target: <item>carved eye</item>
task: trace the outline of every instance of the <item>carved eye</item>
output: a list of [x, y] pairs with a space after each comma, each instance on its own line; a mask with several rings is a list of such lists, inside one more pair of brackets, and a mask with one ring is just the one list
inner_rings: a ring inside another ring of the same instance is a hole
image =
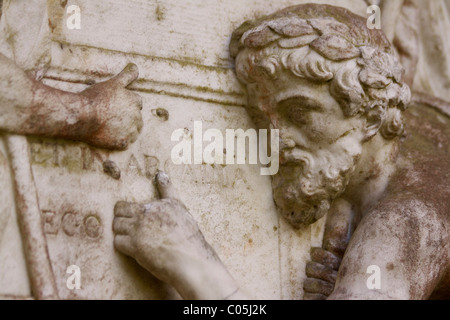
[[307, 97], [300, 96], [296, 96], [284, 100], [280, 102], [278, 106], [280, 109], [282, 114], [292, 123], [298, 126], [303, 126], [311, 123], [311, 112], [322, 112], [323, 108], [319, 102]]
[[298, 106], [291, 106], [287, 108], [286, 113], [287, 118], [294, 124], [299, 126], [307, 124], [309, 119], [309, 112], [312, 111]]

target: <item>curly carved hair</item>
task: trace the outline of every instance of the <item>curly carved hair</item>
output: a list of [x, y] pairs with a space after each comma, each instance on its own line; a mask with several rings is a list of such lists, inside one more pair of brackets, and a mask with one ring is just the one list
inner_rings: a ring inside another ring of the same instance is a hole
[[230, 52], [236, 63], [236, 72], [239, 80], [245, 84], [256, 82], [261, 76], [276, 79], [281, 70], [288, 70], [295, 76], [317, 82], [330, 82], [330, 93], [338, 102], [347, 117], [363, 114], [372, 119], [378, 119], [383, 123], [379, 131], [387, 139], [391, 139], [402, 134], [404, 128], [401, 112], [406, 109], [411, 96], [410, 89], [402, 80], [404, 71], [395, 55], [389, 42], [381, 30], [371, 30], [367, 28], [367, 20], [343, 8], [326, 5], [306, 4], [287, 8], [267, 17], [254, 21], [246, 22], [234, 31], [230, 45]]

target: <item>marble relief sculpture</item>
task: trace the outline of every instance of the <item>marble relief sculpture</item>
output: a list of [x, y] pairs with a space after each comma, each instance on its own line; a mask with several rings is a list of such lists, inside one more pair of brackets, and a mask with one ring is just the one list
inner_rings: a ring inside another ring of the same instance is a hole
[[[367, 19], [340, 7], [318, 4], [304, 4], [290, 7], [242, 24], [232, 33], [229, 52], [235, 64], [235, 74], [247, 94], [247, 111], [257, 129], [278, 129], [280, 134], [280, 170], [272, 178], [273, 199], [279, 215], [300, 233], [322, 219], [326, 219], [322, 247], [313, 247], [305, 270], [306, 278], [303, 284], [304, 299], [413, 299], [450, 298], [450, 200], [449, 187], [450, 162], [449, 126], [450, 104], [442, 99], [412, 92], [418, 66], [418, 52], [413, 52], [419, 40], [409, 19], [418, 18], [413, 3], [405, 0], [401, 17], [388, 36], [381, 30], [367, 28]], [[40, 224], [33, 210], [38, 207], [35, 190], [29, 188], [33, 173], [23, 163], [29, 156], [25, 138], [14, 135], [38, 136], [79, 141], [106, 150], [125, 150], [135, 142], [144, 127], [141, 96], [126, 88], [138, 78], [138, 67], [131, 63], [118, 75], [107, 81], [95, 84], [78, 93], [54, 89], [32, 78], [0, 52], [0, 131], [5, 134], [15, 183], [16, 201], [33, 292], [38, 299], [57, 298], [55, 283], [48, 280], [52, 272]], [[186, 207], [171, 181], [178, 178], [159, 170], [153, 180], [160, 200], [144, 203], [118, 201], [114, 207], [112, 227], [115, 248], [122, 255], [129, 256], [155, 277], [174, 288], [184, 299], [249, 299], [253, 293], [241, 287], [205, 237], [196, 220]], [[375, 266], [383, 276], [379, 288], [374, 289], [367, 285], [368, 270]], [[0, 244], [2, 239], [2, 223], [8, 218], [0, 215]], [[7, 159], [0, 158], [2, 165], [6, 166]], [[402, 38], [408, 32], [415, 36]], [[8, 175], [0, 170], [0, 177]]]
[[[281, 170], [273, 179], [274, 198], [280, 213], [296, 227], [307, 225], [329, 213], [323, 246], [312, 250], [312, 262], [307, 265], [306, 272], [309, 277], [304, 284], [305, 298], [320, 299], [328, 296], [333, 299], [372, 298], [422, 299], [428, 297], [439, 284], [448, 280], [448, 205], [431, 199], [425, 183], [435, 178], [433, 195], [446, 200], [446, 180], [438, 172], [448, 172], [448, 156], [432, 158], [427, 151], [414, 150], [416, 159], [412, 160], [400, 146], [404, 128], [403, 112], [410, 102], [410, 89], [403, 79], [404, 71], [383, 32], [366, 28], [366, 21], [345, 10], [327, 6], [305, 5], [286, 9], [252, 24], [245, 24], [234, 33], [230, 49], [236, 60], [236, 74], [246, 86], [249, 94], [249, 108], [256, 118], [281, 130]], [[372, 265], [379, 266], [386, 276], [384, 290], [370, 291], [364, 284], [365, 270]], [[412, 175], [422, 177], [412, 186], [406, 178]]]
[[[305, 299], [426, 299], [438, 288], [448, 282], [449, 262], [449, 240], [448, 189], [446, 175], [448, 171], [448, 155], [430, 155], [427, 151], [402, 149], [400, 145], [404, 129], [402, 113], [408, 106], [411, 96], [410, 88], [403, 80], [404, 71], [383, 31], [366, 29], [366, 20], [344, 9], [325, 5], [301, 5], [286, 9], [253, 22], [245, 23], [233, 33], [230, 50], [236, 61], [236, 75], [247, 88], [249, 100], [248, 110], [260, 128], [276, 128], [280, 130], [280, 172], [273, 177], [273, 195], [280, 214], [296, 228], [308, 226], [328, 213], [328, 221], [322, 248], [312, 248], [311, 261], [305, 270], [309, 278], [304, 283]], [[170, 190], [168, 179], [162, 172], [156, 179], [164, 200], [146, 205], [119, 203], [116, 207], [114, 226], [116, 247], [136, 260], [159, 278], [170, 283], [186, 298], [239, 298], [244, 296], [204, 238], [190, 215]], [[368, 266], [378, 265], [385, 277], [380, 290], [371, 290], [366, 286]], [[190, 252], [185, 258], [175, 252]]]
[[[20, 135], [33, 135], [82, 141], [97, 147], [122, 150], [135, 141], [143, 125], [140, 111], [143, 102], [138, 95], [127, 90], [126, 87], [138, 77], [137, 65], [130, 64], [116, 77], [106, 82], [97, 84], [78, 94], [57, 90], [31, 78], [10, 60], [0, 53], [0, 65], [2, 72], [0, 76], [0, 130], [6, 134], [6, 145], [14, 179], [14, 187], [18, 217], [25, 249], [25, 258], [28, 264], [32, 288], [38, 298], [56, 298], [56, 288], [52, 278], [52, 273], [41, 223], [35, 216], [39, 217], [39, 207], [32, 174], [29, 165], [29, 153], [26, 139]], [[2, 199], [2, 215], [0, 219], [0, 240], [2, 240], [5, 226], [12, 218], [8, 213], [11, 205], [8, 201], [7, 190], [3, 190], [0, 195]], [[1, 163], [0, 175], [6, 180], [8, 175], [6, 156], [0, 153]]]

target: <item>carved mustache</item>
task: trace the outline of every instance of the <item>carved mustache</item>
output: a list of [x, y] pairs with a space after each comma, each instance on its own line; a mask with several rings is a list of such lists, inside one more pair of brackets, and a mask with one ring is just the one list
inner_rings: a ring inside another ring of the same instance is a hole
[[308, 167], [310, 166], [312, 161], [313, 161], [312, 157], [309, 153], [302, 150], [303, 149], [295, 148], [291, 148], [289, 149], [285, 149], [280, 151], [280, 164], [283, 165], [297, 165], [301, 166]]

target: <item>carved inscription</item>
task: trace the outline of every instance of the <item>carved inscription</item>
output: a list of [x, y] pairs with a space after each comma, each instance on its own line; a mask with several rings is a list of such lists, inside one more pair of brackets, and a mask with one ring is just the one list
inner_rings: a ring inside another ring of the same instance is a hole
[[[95, 172], [104, 173], [105, 169], [105, 162], [108, 162], [108, 155], [100, 151], [81, 144], [66, 144], [49, 141], [31, 141], [31, 158], [32, 164], [50, 168], [65, 168], [70, 172]], [[126, 162], [121, 163], [117, 163], [116, 172], [125, 172], [128, 174], [134, 174], [151, 179], [154, 177], [158, 169], [160, 162], [157, 157], [149, 155], [139, 155], [131, 154]]]
[[102, 233], [102, 225], [101, 220], [98, 215], [90, 213], [84, 215], [76, 212], [71, 211], [62, 213], [57, 213], [52, 210], [43, 210], [42, 212], [44, 227], [44, 231], [46, 234], [57, 235], [60, 229], [67, 237], [75, 237], [95, 239], [99, 238]]
[[229, 166], [225, 165], [206, 164], [198, 165], [170, 165], [170, 160], [165, 163], [164, 171], [168, 172], [170, 176], [178, 177], [182, 181], [190, 181], [199, 185], [215, 185], [228, 188], [234, 188], [237, 184], [242, 183], [247, 184], [246, 175], [241, 167], [234, 165]]
[[55, 235], [59, 232], [58, 231], [60, 225], [60, 222], [59, 222], [55, 212], [47, 210], [43, 210], [42, 212], [44, 228], [44, 233], [49, 234]]
[[104, 155], [99, 152], [84, 145], [60, 144], [58, 142], [44, 141], [34, 141], [30, 143], [32, 164], [39, 165], [45, 167], [64, 167], [73, 172], [88, 171], [103, 171], [103, 163], [106, 158]]
[[[152, 180], [156, 174], [158, 169], [162, 169], [167, 172], [172, 176], [181, 177], [182, 180], [189, 180], [196, 184], [207, 185], [215, 185], [233, 188], [238, 183], [248, 183], [241, 166], [237, 165], [218, 165], [212, 164], [190, 165], [173, 165], [170, 160], [166, 161], [162, 166], [160, 160], [155, 156], [143, 154], [135, 154], [131, 153], [123, 163], [115, 162], [117, 171], [129, 175], [136, 175]], [[70, 144], [66, 144], [50, 141], [33, 141], [31, 144], [31, 160], [34, 165], [38, 165], [47, 168], [64, 168], [71, 172], [97, 172], [105, 175], [105, 165], [108, 161], [108, 155], [84, 145]]]

